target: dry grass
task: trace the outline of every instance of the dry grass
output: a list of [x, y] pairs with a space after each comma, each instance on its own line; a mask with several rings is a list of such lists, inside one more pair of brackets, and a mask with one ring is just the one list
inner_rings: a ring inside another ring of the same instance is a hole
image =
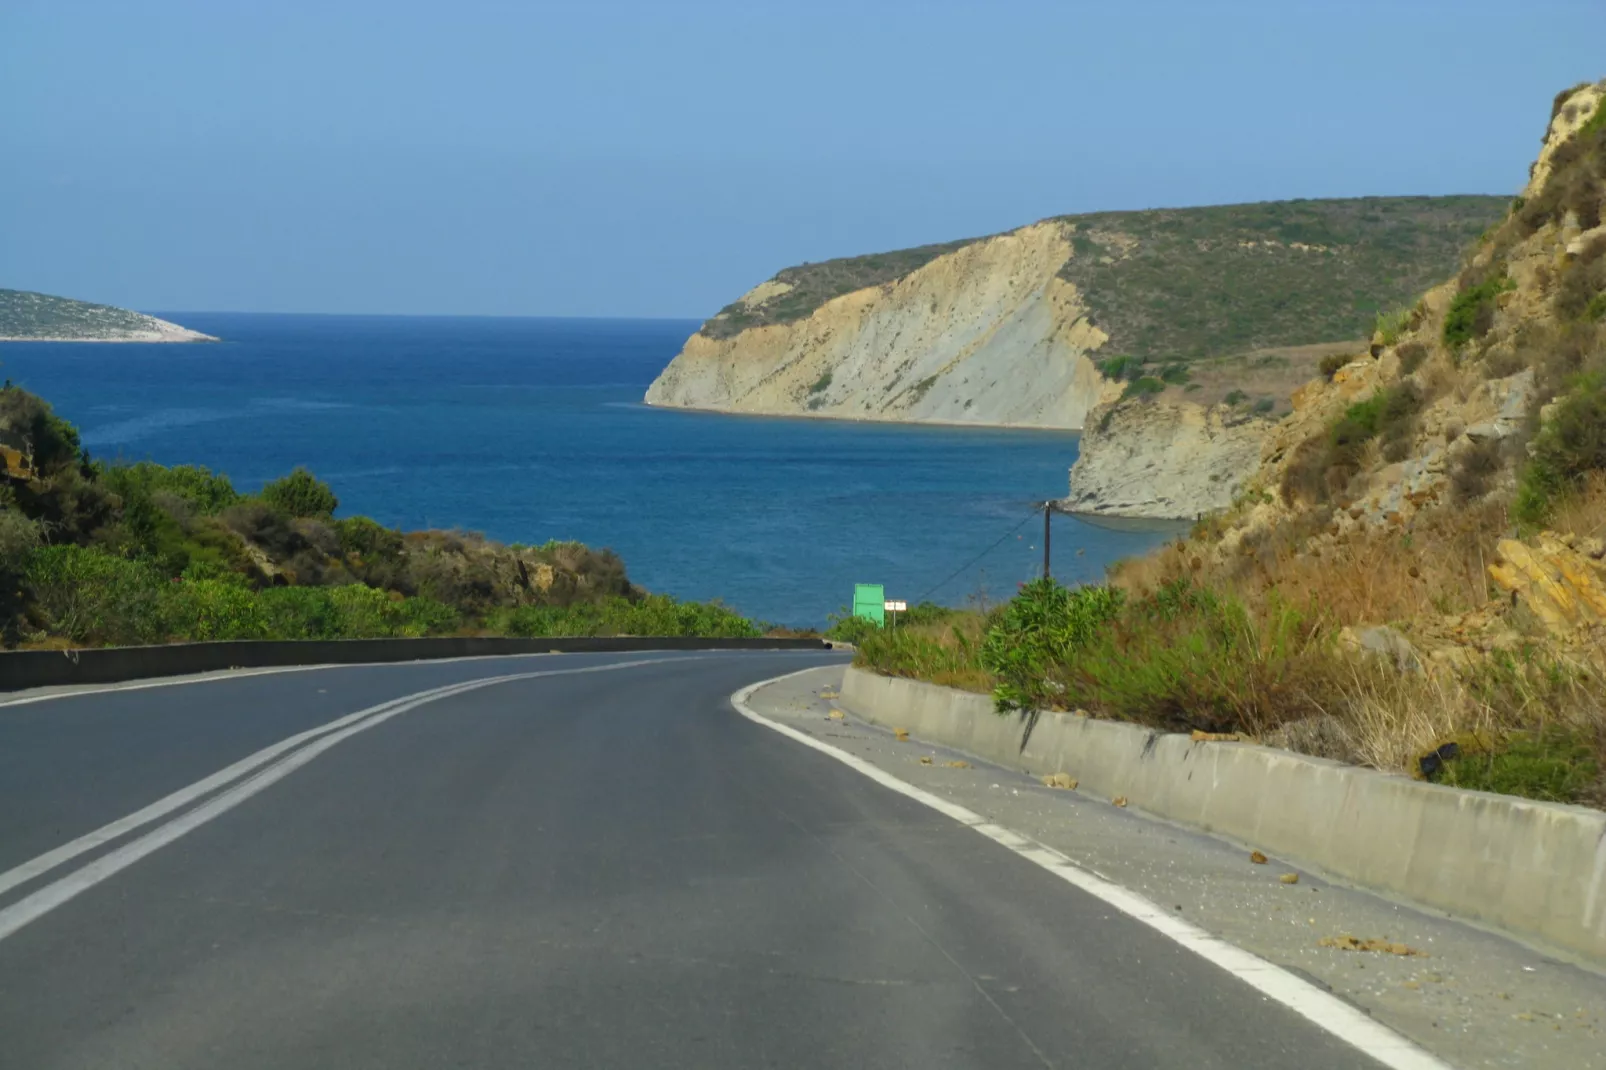
[[991, 693], [995, 683], [993, 677], [980, 666], [977, 654], [987, 629], [987, 619], [984, 614], [972, 611], [956, 611], [940, 622], [899, 627], [873, 633], [861, 642], [854, 664], [871, 665], [880, 673], [923, 680], [949, 687], [982, 693]]
[[1563, 499], [1555, 508], [1550, 525], [1559, 532], [1587, 538], [1606, 538], [1606, 472], [1593, 472], [1586, 477], [1580, 491]]
[[[1444, 618], [1490, 608], [1492, 594], [1486, 572], [1498, 541], [1512, 532], [1507, 502], [1499, 498], [1419, 513], [1409, 531], [1364, 532], [1334, 538], [1320, 533], [1327, 514], [1312, 511], [1241, 542], [1235, 554], [1212, 553], [1219, 533], [1202, 524], [1194, 539], [1176, 542], [1147, 557], [1123, 563], [1112, 572], [1112, 582], [1140, 597], [1182, 577], [1239, 599], [1262, 625], [1290, 606], [1310, 616], [1331, 639], [1344, 626], [1395, 624], [1417, 642]], [[1555, 726], [1594, 747], [1606, 769], [1606, 687], [1606, 649], [1559, 648], [1541, 636], [1532, 636], [1521, 655], [1493, 658], [1474, 671], [1457, 673], [1441, 667], [1403, 672], [1389, 659], [1348, 653], [1332, 642], [1300, 681], [1311, 704], [1323, 713], [1279, 727], [1266, 741], [1306, 753], [1398, 772], [1413, 772], [1420, 756], [1448, 740], [1498, 741]], [[1606, 474], [1597, 474], [1556, 512], [1556, 529], [1584, 536], [1606, 535]]]
[[1507, 506], [1501, 501], [1487, 501], [1469, 507], [1421, 514], [1410, 532], [1376, 532], [1335, 539], [1312, 539], [1312, 527], [1324, 514], [1306, 514], [1305, 523], [1287, 522], [1267, 533], [1241, 540], [1238, 553], [1219, 557], [1205, 544], [1191, 540], [1171, 545], [1146, 558], [1123, 562], [1110, 575], [1113, 583], [1135, 593], [1149, 592], [1184, 576], [1211, 588], [1229, 592], [1251, 607], [1265, 607], [1274, 599], [1297, 607], [1335, 627], [1403, 621], [1424, 616], [1468, 612], [1488, 603], [1486, 569], [1496, 542], [1509, 528]]
[[1355, 341], [1260, 349], [1253, 352], [1197, 361], [1188, 364], [1189, 383], [1169, 386], [1160, 396], [1164, 399], [1208, 405], [1219, 404], [1235, 390], [1247, 395], [1249, 404], [1264, 397], [1274, 401], [1273, 415], [1290, 412], [1290, 398], [1295, 391], [1322, 373], [1323, 360], [1359, 359], [1366, 354], [1365, 342]]
[[1334, 681], [1335, 713], [1349, 751], [1342, 759], [1386, 771], [1411, 772], [1418, 758], [1455, 736], [1489, 730], [1488, 710], [1474, 702], [1462, 681], [1446, 674], [1403, 673], [1381, 658], [1355, 658], [1346, 663], [1346, 672]]

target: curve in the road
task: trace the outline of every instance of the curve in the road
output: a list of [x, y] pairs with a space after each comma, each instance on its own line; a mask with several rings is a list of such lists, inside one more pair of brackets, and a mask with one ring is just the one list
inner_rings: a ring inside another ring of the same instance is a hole
[[[373, 1068], [579, 1066], [1109, 1067], [1178, 1070], [1338, 1070], [1377, 1062], [1105, 896], [1045, 864], [1021, 838], [933, 807], [914, 793], [732, 715], [730, 695], [752, 680], [834, 660], [809, 654], [675, 656], [627, 665], [617, 658], [298, 673], [0, 708], [0, 856], [24, 865], [110, 825], [120, 830], [0, 892], [0, 913], [19, 921], [0, 942], [0, 1064], [33, 1068]], [[116, 823], [231, 767], [236, 775], [126, 828]]]

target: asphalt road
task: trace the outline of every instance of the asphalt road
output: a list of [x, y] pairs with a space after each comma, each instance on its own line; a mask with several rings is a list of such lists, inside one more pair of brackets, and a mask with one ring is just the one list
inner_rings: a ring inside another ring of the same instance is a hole
[[[0, 893], [0, 1068], [215, 1068], [846, 1067], [1331, 1068], [1373, 1065], [1354, 1050], [1182, 948], [981, 836], [732, 711], [727, 697], [741, 685], [831, 659], [816, 654], [749, 654], [585, 655], [316, 670], [81, 696], [0, 708], [0, 888], [8, 872], [292, 735], [427, 688], [510, 673], [555, 672], [447, 695], [344, 736], [324, 734], [279, 757], [304, 761], [275, 780], [272, 764]], [[139, 852], [188, 820], [184, 834]]]

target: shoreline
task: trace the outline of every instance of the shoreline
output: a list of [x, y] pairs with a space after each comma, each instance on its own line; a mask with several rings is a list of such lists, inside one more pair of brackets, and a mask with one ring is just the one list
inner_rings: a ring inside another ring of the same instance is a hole
[[[1076, 436], [1079, 448], [1083, 428], [1052, 427], [1026, 424], [988, 423], [977, 421], [916, 420], [845, 416], [807, 412], [791, 413], [720, 409], [681, 405], [652, 403], [643, 399], [640, 403], [643, 407], [659, 411], [676, 411], [761, 419], [807, 419], [859, 424], [881, 424], [920, 427], [1037, 432]], [[1174, 529], [1181, 531], [1196, 521], [1197, 517], [1171, 517], [1086, 510], [1056, 509], [1059, 513], [1107, 530], [1139, 532]], [[1100, 524], [1100, 520], [1116, 522]]]
[[0, 343], [73, 343], [78, 342], [104, 344], [126, 343], [149, 344], [213, 343], [223, 341], [219, 337], [196, 333], [192, 336], [159, 335], [152, 337], [45, 337], [23, 336], [0, 336]]
[[995, 422], [881, 418], [870, 416], [848, 416], [814, 412], [786, 412], [724, 409], [673, 404], [654, 403], [643, 399], [640, 403], [645, 407], [661, 411], [677, 411], [743, 417], [770, 419], [806, 419], [850, 423], [953, 428], [970, 428], [986, 430], [1004, 430], [1076, 435], [1079, 439], [1084, 429], [1080, 427]]

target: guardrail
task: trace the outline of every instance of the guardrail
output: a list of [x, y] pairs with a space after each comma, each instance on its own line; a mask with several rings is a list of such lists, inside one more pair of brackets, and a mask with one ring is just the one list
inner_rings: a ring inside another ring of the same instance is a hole
[[1330, 874], [1544, 942], [1592, 961], [1606, 964], [1606, 814], [1598, 810], [1442, 786], [1248, 743], [1196, 742], [1187, 736], [1065, 713], [1044, 713], [1034, 720], [997, 715], [990, 696], [848, 668], [840, 703], [856, 716], [1035, 774], [1065, 772], [1078, 779], [1080, 790], [1108, 798], [1119, 795], [1139, 809], [1314, 865]]
[[0, 692], [48, 686], [116, 683], [136, 679], [234, 669], [334, 664], [385, 663], [465, 657], [553, 653], [701, 650], [826, 650], [832, 647], [824, 640], [781, 638], [605, 637], [542, 638], [438, 637], [409, 639], [366, 639], [315, 641], [244, 640], [129, 647], [89, 648], [65, 651], [0, 651]]

